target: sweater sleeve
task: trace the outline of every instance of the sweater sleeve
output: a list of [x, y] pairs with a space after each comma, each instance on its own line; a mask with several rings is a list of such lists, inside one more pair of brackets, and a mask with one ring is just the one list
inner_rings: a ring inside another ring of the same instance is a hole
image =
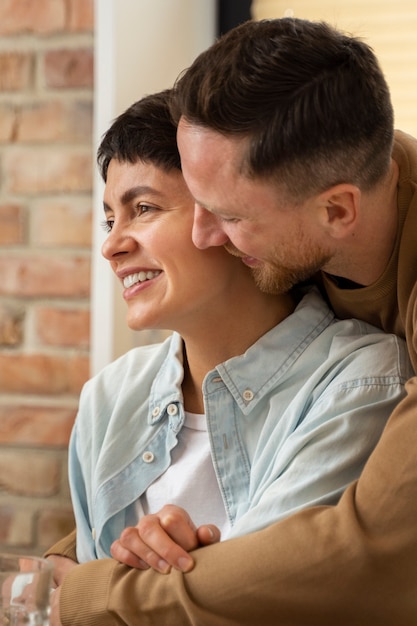
[[43, 556], [46, 558], [47, 556], [54, 555], [63, 556], [72, 559], [73, 561], [77, 561], [76, 550], [76, 530], [74, 529], [71, 533], [62, 539], [55, 543], [52, 547], [47, 550]]
[[261, 531], [198, 550], [194, 554], [197, 563], [192, 571], [184, 575], [176, 570], [165, 576], [151, 571], [140, 572], [121, 565], [110, 559], [89, 562], [73, 569], [64, 581], [61, 597], [61, 619], [64, 626], [232, 626], [275, 625], [286, 626], [352, 626], [414, 626], [417, 622], [417, 496], [417, 467], [414, 442], [417, 434], [417, 378], [407, 382], [407, 395], [392, 415], [378, 445], [369, 460], [359, 481], [351, 484], [335, 507], [313, 507], [302, 511]]

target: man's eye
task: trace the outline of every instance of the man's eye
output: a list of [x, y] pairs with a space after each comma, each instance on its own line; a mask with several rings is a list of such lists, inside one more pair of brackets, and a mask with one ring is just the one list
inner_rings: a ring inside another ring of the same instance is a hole
[[113, 219], [109, 219], [102, 222], [101, 221], [101, 225], [103, 229], [106, 233], [110, 233], [113, 227], [114, 221]]
[[224, 222], [229, 223], [235, 223], [239, 221], [239, 218], [231, 217], [230, 218], [224, 217], [219, 218]]

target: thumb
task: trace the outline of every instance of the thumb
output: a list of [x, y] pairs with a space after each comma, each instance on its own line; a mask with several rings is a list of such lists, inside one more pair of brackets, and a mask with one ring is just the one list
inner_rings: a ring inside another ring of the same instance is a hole
[[203, 546], [213, 544], [219, 542], [221, 537], [221, 533], [218, 527], [212, 524], [208, 524], [200, 526], [197, 530], [197, 536], [199, 544]]

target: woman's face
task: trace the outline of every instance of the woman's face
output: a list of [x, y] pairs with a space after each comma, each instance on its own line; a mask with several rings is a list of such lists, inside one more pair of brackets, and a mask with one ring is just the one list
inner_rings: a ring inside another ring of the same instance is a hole
[[180, 171], [174, 170], [167, 172], [152, 164], [139, 161], [135, 163], [123, 162], [112, 159], [109, 165], [104, 197], [105, 224], [109, 234], [102, 247], [102, 252], [123, 286], [123, 296], [128, 306], [127, 322], [130, 327], [136, 330], [153, 328], [176, 330], [182, 334], [219, 319], [234, 306], [238, 307], [242, 289], [257, 289], [248, 269], [243, 264], [220, 247], [198, 250], [191, 240], [194, 204]]

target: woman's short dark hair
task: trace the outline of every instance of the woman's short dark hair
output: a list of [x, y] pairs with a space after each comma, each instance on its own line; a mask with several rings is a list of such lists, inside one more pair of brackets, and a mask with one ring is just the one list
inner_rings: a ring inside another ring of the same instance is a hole
[[97, 161], [102, 178], [106, 182], [108, 166], [112, 158], [123, 162], [129, 162], [134, 163], [140, 160], [151, 163], [168, 171], [174, 169], [181, 169], [180, 157], [178, 152], [176, 140], [176, 127], [171, 116], [169, 106], [170, 90], [165, 90], [155, 94], [146, 96], [132, 105], [123, 113], [117, 117], [104, 135], [97, 152]]

